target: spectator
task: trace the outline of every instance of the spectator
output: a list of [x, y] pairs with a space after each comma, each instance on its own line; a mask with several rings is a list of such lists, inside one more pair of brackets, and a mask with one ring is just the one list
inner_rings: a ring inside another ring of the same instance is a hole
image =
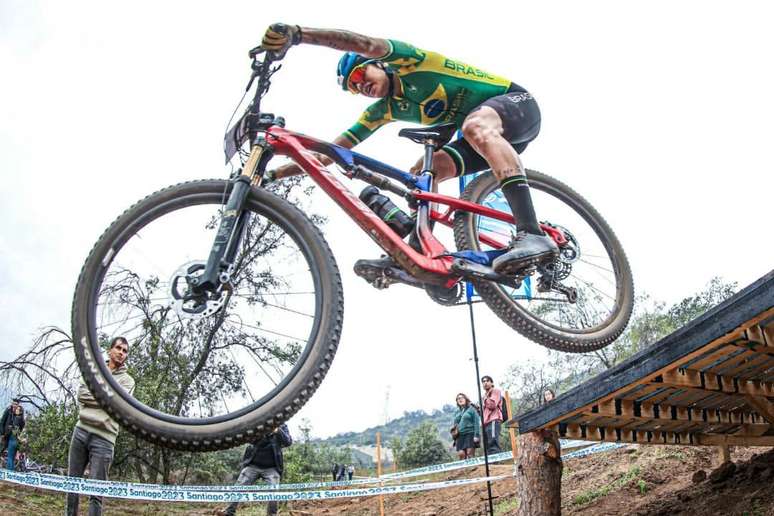
[[339, 467], [338, 463], [334, 463], [332, 469], [332, 480], [335, 481], [337, 480], [337, 476], [339, 468]]
[[499, 443], [499, 438], [502, 422], [502, 412], [503, 396], [501, 391], [494, 387], [494, 383], [491, 376], [485, 375], [481, 379], [485, 392], [483, 413], [484, 435], [487, 453], [492, 454], [499, 453], [501, 450]]
[[[241, 471], [237, 480], [238, 485], [249, 485], [254, 483], [259, 477], [274, 487], [278, 485], [283, 474], [284, 464], [282, 448], [289, 446], [293, 443], [287, 426], [283, 424], [267, 436], [251, 444], [246, 448], [243, 458]], [[233, 502], [224, 510], [220, 510], [217, 514], [224, 516], [234, 516], [239, 502]], [[267, 508], [267, 515], [276, 515], [278, 510], [277, 501], [270, 501]]]
[[473, 407], [468, 397], [464, 393], [459, 393], [456, 398], [456, 402], [458, 411], [454, 419], [454, 424], [452, 428], [452, 434], [457, 452], [460, 459], [465, 459], [475, 456], [475, 448], [480, 439], [481, 420], [477, 412]]
[[0, 431], [2, 431], [3, 443], [2, 450], [8, 449], [6, 465], [7, 469], [13, 471], [15, 468], [15, 458], [18, 445], [18, 439], [25, 425], [25, 420], [24, 411], [18, 398], [14, 398], [10, 406], [6, 408], [0, 421]]
[[549, 388], [544, 391], [543, 396], [543, 404], [547, 404], [554, 400], [555, 398], [555, 394], [553, 390]]
[[345, 464], [342, 463], [337, 465], [337, 471], [335, 480], [338, 481], [343, 481], [345, 476], [346, 469]]
[[[119, 432], [119, 426], [99, 405], [85, 384], [81, 382], [78, 390], [79, 418], [72, 435], [68, 461], [68, 476], [82, 477], [88, 463], [91, 479], [107, 480], [110, 467], [112, 462], [115, 443]], [[123, 337], [116, 337], [110, 344], [107, 363], [115, 381], [130, 395], [134, 392], [135, 381], [127, 372], [128, 341]], [[69, 493], [67, 497], [66, 516], [74, 516], [78, 514], [79, 499], [77, 493]], [[89, 496], [89, 516], [100, 516], [102, 511], [102, 501], [101, 497]]]
[[351, 481], [354, 473], [354, 467], [351, 463], [347, 466], [347, 470], [348, 480]]

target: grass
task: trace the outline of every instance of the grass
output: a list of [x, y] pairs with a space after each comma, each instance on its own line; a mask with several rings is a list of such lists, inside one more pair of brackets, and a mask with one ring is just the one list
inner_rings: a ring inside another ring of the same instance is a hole
[[657, 449], [655, 454], [656, 458], [663, 459], [672, 459], [681, 460], [681, 461], [685, 459], [685, 454], [681, 451], [679, 451], [667, 446], [667, 447]]
[[497, 504], [494, 508], [494, 514], [499, 515], [506, 514], [517, 509], [520, 503], [519, 499], [515, 498], [511, 498], [503, 501]]
[[760, 505], [760, 501], [755, 498], [752, 502], [751, 512], [745, 511], [742, 514], [742, 516], [763, 516], [764, 514], [763, 509]]
[[[574, 497], [573, 502], [574, 505], [585, 505], [595, 500], [608, 494], [613, 491], [621, 488], [640, 475], [641, 471], [640, 466], [633, 466], [623, 475], [607, 485], [597, 488], [585, 491]], [[642, 495], [648, 489], [643, 480], [639, 480], [638, 485]]]

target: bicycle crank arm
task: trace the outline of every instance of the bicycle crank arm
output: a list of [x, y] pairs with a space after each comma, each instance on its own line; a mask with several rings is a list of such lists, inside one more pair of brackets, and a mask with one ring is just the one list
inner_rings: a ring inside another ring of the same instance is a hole
[[516, 288], [521, 286], [523, 276], [517, 277], [501, 275], [495, 272], [492, 268], [476, 263], [457, 258], [453, 262], [451, 266], [451, 270], [466, 279], [480, 279], [492, 281]]

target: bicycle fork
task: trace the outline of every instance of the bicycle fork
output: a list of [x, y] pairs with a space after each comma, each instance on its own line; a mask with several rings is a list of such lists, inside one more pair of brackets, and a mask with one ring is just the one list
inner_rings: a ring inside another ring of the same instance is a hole
[[222, 214], [221, 219], [204, 271], [201, 276], [189, 278], [189, 282], [198, 292], [214, 291], [224, 284], [229, 282], [233, 273], [233, 266], [245, 229], [249, 222], [250, 213], [244, 209], [252, 184], [256, 183], [263, 175], [266, 165], [273, 155], [272, 148], [263, 137], [258, 137], [254, 143], [249, 157], [240, 175], [236, 176], [232, 181], [233, 186], [227, 202]]

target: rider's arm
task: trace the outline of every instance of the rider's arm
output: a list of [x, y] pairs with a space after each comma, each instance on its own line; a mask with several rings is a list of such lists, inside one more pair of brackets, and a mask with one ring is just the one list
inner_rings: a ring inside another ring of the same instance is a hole
[[[298, 165], [296, 163], [292, 162], [273, 170], [272, 177], [274, 180], [301, 174], [304, 173], [303, 169]], [[354, 144], [342, 134], [334, 139], [332, 143], [348, 149], [354, 147]], [[317, 153], [313, 153], [318, 160], [325, 166], [333, 163], [333, 160], [327, 156]]]
[[344, 30], [330, 29], [323, 29], [307, 27], [301, 27], [301, 43], [313, 44], [323, 46], [342, 51], [351, 51], [370, 58], [379, 58], [387, 55], [390, 50], [390, 45], [386, 39], [371, 37]]

